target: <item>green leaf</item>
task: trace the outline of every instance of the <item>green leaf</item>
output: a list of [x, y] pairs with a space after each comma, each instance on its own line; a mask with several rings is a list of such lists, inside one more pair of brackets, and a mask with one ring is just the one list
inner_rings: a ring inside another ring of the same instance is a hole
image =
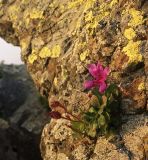
[[85, 127], [84, 123], [80, 122], [73, 121], [71, 122], [73, 130], [77, 132], [77, 131], [83, 133], [84, 133], [85, 129]]
[[87, 135], [94, 138], [96, 136], [97, 132], [96, 133], [97, 128], [97, 124], [95, 123], [91, 124], [87, 129]]
[[96, 96], [98, 98], [100, 105], [102, 102], [102, 95], [99, 91], [98, 88], [94, 88], [92, 91], [92, 94]]
[[89, 110], [90, 113], [94, 113], [95, 114], [98, 110], [98, 109], [92, 106]]
[[94, 112], [86, 112], [84, 115], [84, 121], [89, 122], [87, 123], [91, 123], [95, 120], [96, 114]]
[[83, 138], [83, 134], [77, 132], [73, 132], [72, 135], [75, 139], [82, 139]]
[[94, 108], [98, 108], [100, 105], [100, 103], [97, 96], [95, 95], [94, 94], [91, 98], [90, 105], [94, 107]]
[[112, 84], [106, 89], [105, 94], [108, 98], [109, 96], [110, 98], [111, 94], [115, 94], [118, 95], [118, 88], [116, 84]]
[[106, 120], [104, 116], [105, 115], [100, 115], [100, 117], [98, 119], [98, 124], [100, 127], [105, 125], [106, 124]]
[[109, 123], [110, 119], [110, 114], [108, 112], [104, 112], [104, 116], [107, 122], [108, 121]]

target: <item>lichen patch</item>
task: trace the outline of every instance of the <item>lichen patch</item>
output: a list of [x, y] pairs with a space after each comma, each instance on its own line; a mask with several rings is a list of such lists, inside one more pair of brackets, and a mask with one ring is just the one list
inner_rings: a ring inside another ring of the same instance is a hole
[[136, 34], [133, 28], [127, 28], [129, 29], [125, 29], [124, 34], [124, 35], [127, 39], [132, 40], [136, 35]]
[[55, 45], [55, 47], [54, 45], [52, 49], [50, 49], [47, 47], [43, 47], [40, 52], [39, 55], [41, 58], [48, 58], [49, 57], [54, 58], [58, 58], [60, 55], [61, 51], [61, 47], [59, 45]]
[[129, 63], [136, 62], [141, 62], [142, 60], [142, 56], [139, 52], [139, 46], [141, 43], [141, 41], [134, 42], [133, 40], [130, 40], [126, 46], [124, 47], [122, 51], [126, 53], [125, 54], [129, 57], [129, 62], [128, 60]]

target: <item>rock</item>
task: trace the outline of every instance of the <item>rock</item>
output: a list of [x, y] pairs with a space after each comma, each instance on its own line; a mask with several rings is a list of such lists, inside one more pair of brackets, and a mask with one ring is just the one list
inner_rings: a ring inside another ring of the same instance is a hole
[[[146, 141], [148, 130], [148, 116], [144, 114], [140, 115], [137, 115], [125, 117], [127, 118], [127, 122], [122, 126], [122, 132], [121, 132], [124, 142], [125, 147], [131, 152], [131, 159], [135, 160], [146, 159], [148, 158], [146, 153], [147, 153], [146, 145]], [[145, 137], [145, 141], [144, 143], [144, 139]]]
[[15, 124], [20, 127], [24, 128], [30, 132], [34, 132], [32, 133], [37, 134], [41, 133], [41, 131], [45, 123], [47, 123], [49, 119], [48, 118], [47, 114], [48, 108], [46, 108], [40, 103], [39, 98], [40, 97], [29, 76], [27, 73], [24, 65], [17, 66], [11, 65], [4, 65], [2, 64], [0, 65], [2, 76], [0, 80], [0, 100], [1, 98], [0, 105], [0, 113], [1, 117], [10, 123]]
[[41, 160], [40, 152], [39, 147], [40, 140], [40, 136], [43, 126], [49, 121], [49, 117], [47, 115], [48, 109], [43, 106], [39, 100], [39, 96], [37, 91], [32, 82], [28, 74], [27, 73], [24, 65], [17, 66], [13, 65], [8, 65], [0, 64], [0, 75], [1, 73], [0, 82], [0, 117], [1, 115], [0, 122], [0, 159], [3, 160], [26, 160], [26, 159], [30, 160], [34, 159]]
[[33, 160], [31, 159], [41, 160], [40, 151], [38, 146], [39, 140], [38, 136], [34, 134], [29, 132], [26, 130], [13, 126], [14, 127], [10, 126], [6, 129], [2, 128], [0, 128], [0, 142], [1, 140], [0, 147], [0, 159], [3, 160]]
[[[29, 72], [41, 94], [50, 99], [51, 95], [63, 100], [67, 98], [67, 103], [69, 98], [67, 95], [73, 95], [72, 90], [75, 88], [81, 92], [83, 91], [82, 84], [87, 75], [85, 75], [87, 64], [94, 62], [99, 61], [106, 65], [110, 64], [111, 71], [114, 72], [117, 77], [112, 77], [116, 83], [121, 83], [125, 90], [131, 95], [133, 92], [127, 84], [131, 83], [134, 89], [136, 79], [142, 75], [142, 81], [145, 80], [146, 76], [144, 72], [144, 65], [140, 65], [147, 62], [145, 62], [147, 50], [146, 49], [146, 30], [145, 25], [147, 24], [146, 19], [147, 13], [145, 9], [147, 5], [146, 1], [140, 2], [139, 0], [122, 2], [124, 0], [118, 1], [114, 0], [106, 1], [89, 1], [85, 2], [77, 1], [71, 1], [65, 0], [61, 2], [47, 0], [43, 2], [36, 0], [33, 3], [29, 1], [20, 1], [14, 0], [12, 4], [10, 1], [4, 2], [3, 0], [1, 3], [0, 35], [8, 41], [21, 46], [22, 50], [22, 58], [26, 64]], [[127, 108], [126, 112], [133, 113], [146, 108], [146, 97], [145, 92], [139, 93], [138, 89], [134, 91], [134, 96], [129, 98], [129, 104], [125, 104]], [[133, 73], [137, 78], [132, 77]], [[130, 6], [127, 10], [125, 6]], [[73, 18], [73, 13], [75, 13], [75, 18]], [[138, 96], [140, 99], [136, 100]], [[66, 96], [63, 94], [68, 93]]]
[[79, 139], [74, 139], [72, 130], [68, 127], [66, 126], [70, 123], [66, 121], [68, 120], [60, 120], [56, 121], [51, 121], [51, 123], [46, 125], [43, 131], [42, 137], [41, 140], [41, 145], [40, 145], [42, 156], [44, 160], [54, 160], [57, 158], [55, 157], [60, 157], [59, 159], [63, 160], [68, 159], [66, 160], [74, 159], [79, 160], [83, 160], [88, 159], [89, 156], [90, 158], [91, 153], [93, 150], [94, 146], [93, 141], [91, 141], [88, 139], [82, 139], [82, 141]]
[[122, 151], [123, 150], [117, 149], [117, 147], [113, 144], [108, 141], [108, 140], [103, 137], [99, 138], [98, 138], [95, 148], [94, 152], [91, 157], [90, 160], [114, 160], [112, 159], [117, 160], [129, 160], [129, 159], [128, 155], [125, 155], [127, 154]]
[[[4, 38], [5, 40], [21, 47], [22, 51], [21, 55], [36, 86], [42, 95], [44, 95], [48, 100], [55, 99], [62, 101], [65, 106], [73, 113], [79, 107], [84, 104], [87, 94], [84, 93], [83, 82], [89, 77], [87, 73], [87, 65], [98, 61], [104, 65], [109, 65], [111, 70], [109, 81], [110, 82], [118, 84], [122, 87], [122, 110], [123, 116], [132, 114], [141, 117], [141, 114], [146, 112], [147, 106], [147, 32], [147, 1], [134, 0], [134, 1], [118, 0], [61, 0], [47, 0], [41, 1], [37, 0], [33, 1], [23, 1], [14, 0], [10, 1], [0, 1], [0, 36]], [[61, 152], [53, 145], [44, 144], [46, 138], [48, 134], [45, 131], [47, 126], [50, 126], [51, 132], [54, 127], [51, 123], [45, 127], [43, 132], [42, 143], [44, 147], [41, 147], [42, 153], [44, 159], [50, 159], [49, 155], [66, 158], [67, 156]], [[113, 147], [115, 152], [113, 155], [119, 155], [122, 157], [127, 156], [118, 152], [114, 146], [109, 144], [109, 149]], [[89, 147], [85, 149], [82, 142], [82, 144], [80, 144], [82, 151], [89, 150]], [[91, 148], [87, 158], [89, 159], [91, 155], [92, 150]], [[78, 157], [71, 154], [73, 160]], [[95, 145], [95, 142], [91, 142], [91, 146]], [[77, 148], [73, 149], [77, 152]], [[62, 144], [66, 141], [61, 141]], [[82, 101], [81, 105], [78, 104]]]
[[120, 133], [116, 136], [120, 137], [119, 140], [115, 140], [115, 141], [108, 139], [104, 137], [98, 137], [97, 141], [96, 142], [88, 140], [84, 141], [81, 141], [77, 142], [77, 141], [73, 139], [72, 132], [69, 128], [65, 126], [65, 124], [69, 124], [64, 120], [52, 121], [51, 123], [46, 125], [43, 131], [42, 137], [41, 140], [41, 146], [42, 156], [44, 160], [49, 160], [49, 159], [53, 160], [57, 157], [61, 157], [61, 160], [67, 159], [68, 160], [73, 160], [71, 159], [80, 160], [130, 160], [128, 159], [135, 160], [141, 160], [145, 158], [145, 157], [148, 158], [147, 155], [147, 138], [148, 128], [147, 124], [148, 120], [148, 116], [145, 114], [139, 114], [141, 115], [124, 116], [122, 122], [123, 120], [123, 124]]

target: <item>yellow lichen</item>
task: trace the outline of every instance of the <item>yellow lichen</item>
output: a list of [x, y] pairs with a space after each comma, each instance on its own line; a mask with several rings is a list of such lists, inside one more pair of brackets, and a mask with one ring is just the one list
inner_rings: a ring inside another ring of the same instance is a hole
[[21, 51], [24, 52], [27, 50], [30, 40], [30, 36], [28, 36], [26, 37], [21, 39], [20, 41]]
[[141, 62], [142, 60], [142, 56], [139, 52], [139, 46], [141, 42], [142, 41], [133, 42], [133, 40], [130, 40], [127, 45], [127, 46], [124, 47], [122, 51], [126, 53], [125, 54], [129, 57], [129, 63], [136, 62]]
[[43, 47], [39, 54], [40, 57], [43, 58], [48, 58], [49, 57], [54, 58], [58, 58], [60, 55], [61, 49], [59, 45], [55, 45], [52, 49], [50, 49], [47, 47]]
[[85, 7], [84, 11], [85, 11], [92, 7], [94, 3], [96, 0], [86, 0], [85, 2], [84, 0]]
[[82, 4], [84, 0], [73, 0], [72, 2], [68, 2], [68, 9], [71, 9], [81, 4], [81, 2]]
[[37, 55], [33, 53], [29, 55], [28, 58], [29, 63], [33, 64], [36, 59], [37, 61]]
[[92, 10], [91, 12], [90, 10], [87, 14], [86, 12], [85, 18], [85, 22], [87, 23], [85, 27], [86, 27], [86, 31], [91, 35], [93, 34], [93, 29], [94, 29], [98, 26], [98, 22], [99, 22], [105, 18], [105, 17], [109, 15], [109, 12], [107, 11], [102, 10], [102, 12], [98, 13], [98, 15], [97, 16], [93, 16]]
[[105, 17], [110, 16], [110, 11], [109, 11], [117, 2], [118, 4], [118, 0], [112, 0], [109, 4], [109, 2], [100, 1], [100, 5], [99, 6], [95, 12], [94, 16], [92, 11], [88, 11], [90, 7], [91, 8], [94, 5], [92, 4], [96, 1], [93, 1], [93, 0], [89, 2], [89, 6], [87, 3], [86, 5], [87, 7], [85, 9], [85, 16], [84, 16], [86, 24], [86, 30], [90, 36], [91, 35], [92, 35], [94, 31], [94, 29], [96, 29], [98, 25], [98, 21], [99, 22], [105, 18]]
[[57, 3], [53, 2], [49, 4], [49, 8], [54, 8], [56, 4]]
[[85, 21], [88, 22], [88, 21], [92, 21], [93, 17], [93, 15], [92, 11], [91, 11], [87, 13], [85, 17]]
[[39, 54], [40, 57], [42, 58], [46, 58], [51, 56], [51, 50], [47, 47], [43, 47]]
[[21, 0], [21, 3], [24, 5], [28, 4], [30, 1], [31, 0]]
[[24, 13], [23, 18], [25, 22], [26, 27], [30, 27], [30, 21], [33, 19], [43, 19], [44, 18], [43, 13], [44, 12], [38, 9], [36, 9], [34, 8], [30, 10], [29, 8], [27, 9], [26, 9]]
[[19, 15], [20, 10], [19, 6], [13, 5], [8, 8], [8, 13], [11, 19], [14, 21], [18, 18], [18, 13]]
[[143, 91], [145, 88], [145, 86], [143, 82], [139, 84], [138, 89], [139, 91]]
[[21, 42], [20, 40], [21, 49], [22, 51], [26, 50], [27, 46], [27, 43], [26, 42], [22, 40]]
[[142, 12], [139, 11], [134, 8], [131, 8], [129, 11], [129, 15], [130, 13], [132, 17], [129, 23], [127, 24], [130, 26], [136, 27], [137, 26], [143, 24], [144, 20], [143, 19]]
[[111, 9], [114, 5], [118, 3], [118, 0], [112, 0], [110, 3], [110, 4]]
[[[110, 16], [110, 8], [111, 10], [113, 6], [118, 3], [118, 0], [113, 0], [109, 2], [107, 2], [103, 0], [99, 0], [99, 6], [94, 9], [96, 0], [71, 0], [73, 1], [68, 3], [68, 7], [69, 9], [81, 6], [85, 9], [83, 9], [83, 15], [85, 16], [79, 17], [79, 18], [76, 24], [75, 31], [71, 34], [76, 35], [74, 34], [79, 34], [79, 32], [77, 32], [80, 28], [82, 21], [83, 17], [86, 25], [83, 27], [88, 35], [92, 35], [97, 27], [100, 21], [104, 19], [105, 17]], [[63, 11], [63, 7], [64, 7], [66, 11], [66, 7], [65, 6], [62, 6], [62, 9]]]
[[33, 19], [37, 19], [37, 18], [41, 19], [44, 18], [43, 13], [44, 12], [38, 9], [33, 8], [29, 14], [30, 14], [30, 18]]
[[59, 86], [58, 85], [58, 81], [57, 77], [55, 77], [53, 82], [55, 87]]
[[52, 53], [51, 57], [54, 58], [56, 58], [60, 56], [61, 51], [61, 47], [59, 45], [55, 45], [52, 49]]
[[129, 28], [124, 31], [124, 35], [127, 39], [132, 40], [136, 35], [135, 30], [134, 32], [133, 28]]
[[89, 50], [88, 50], [84, 51], [84, 52], [80, 54], [80, 60], [83, 61], [84, 61], [89, 54]]
[[62, 66], [61, 67], [62, 71], [61, 74], [61, 78], [60, 78], [62, 82], [63, 83], [64, 83], [68, 76], [67, 74], [67, 70]]
[[78, 46], [78, 47], [83, 48], [85, 47], [87, 43], [86, 42], [80, 43], [79, 41]]

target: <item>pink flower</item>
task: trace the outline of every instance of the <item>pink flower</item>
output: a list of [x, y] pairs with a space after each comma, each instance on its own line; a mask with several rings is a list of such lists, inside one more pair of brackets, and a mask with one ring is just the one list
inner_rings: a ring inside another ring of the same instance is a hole
[[106, 67], [104, 69], [102, 65], [98, 63], [99, 64], [90, 64], [88, 67], [89, 72], [92, 76], [95, 79], [91, 80], [88, 80], [84, 82], [84, 88], [86, 89], [90, 89], [96, 87], [98, 87], [100, 93], [102, 93], [106, 90], [107, 86], [106, 82], [105, 82], [109, 73], [109, 69], [110, 68]]

